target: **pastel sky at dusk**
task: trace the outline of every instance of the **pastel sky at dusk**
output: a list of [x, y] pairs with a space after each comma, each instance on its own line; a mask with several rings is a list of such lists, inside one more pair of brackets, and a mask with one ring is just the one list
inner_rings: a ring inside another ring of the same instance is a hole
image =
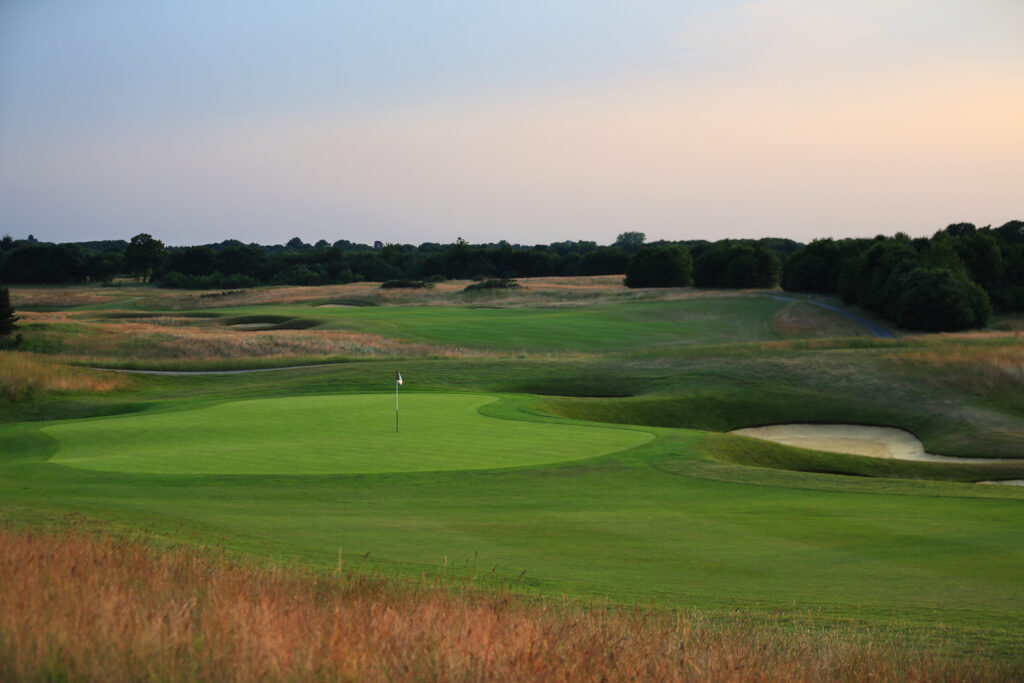
[[448, 241], [542, 243], [571, 239], [611, 243], [620, 232], [639, 229], [649, 240], [779, 236], [797, 239], [894, 234], [929, 235], [954, 221], [996, 225], [1024, 217], [1024, 3], [1019, 0], [841, 0], [493, 2], [489, 0], [278, 2], [4, 0], [0, 5], [0, 233], [51, 241], [124, 239], [145, 231], [171, 245], [208, 243], [230, 238], [273, 245], [291, 238], [414, 243]]

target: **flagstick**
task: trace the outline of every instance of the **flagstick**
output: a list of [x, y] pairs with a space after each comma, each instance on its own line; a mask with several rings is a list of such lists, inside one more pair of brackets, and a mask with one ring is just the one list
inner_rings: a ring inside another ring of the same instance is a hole
[[395, 385], [396, 389], [396, 433], [400, 432], [399, 431], [399, 415], [398, 394], [398, 390], [399, 384], [396, 377]]

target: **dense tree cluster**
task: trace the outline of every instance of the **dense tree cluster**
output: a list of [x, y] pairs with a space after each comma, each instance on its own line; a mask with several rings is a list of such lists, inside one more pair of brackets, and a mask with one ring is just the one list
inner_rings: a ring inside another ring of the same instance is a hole
[[[782, 263], [790, 255], [804, 246], [787, 239], [767, 238], [759, 240], [723, 240], [713, 243], [705, 241], [658, 242], [639, 250], [631, 260], [627, 270], [626, 285], [630, 287], [647, 287], [694, 286], [713, 288], [772, 288], [779, 284]], [[671, 246], [672, 252], [659, 251]]]
[[781, 272], [782, 260], [778, 252], [762, 244], [727, 240], [723, 240], [703, 250], [694, 262], [694, 284], [699, 287], [728, 288], [770, 288], [778, 285]]
[[968, 223], [953, 224], [929, 238], [912, 239], [902, 234], [892, 238], [878, 237], [873, 239], [817, 240], [785, 262], [782, 285], [787, 290], [836, 294], [847, 302], [874, 311], [903, 328], [930, 331], [950, 331], [985, 326], [994, 308], [1008, 313], [1024, 311], [1024, 222], [1012, 221], [998, 228], [978, 228]]
[[34, 240], [13, 240], [6, 236], [0, 243], [0, 282], [27, 284], [50, 284], [92, 281], [101, 282], [109, 280], [124, 271], [123, 251], [125, 243], [121, 243], [121, 251], [88, 249], [76, 244], [63, 244], [41, 243]]
[[660, 242], [647, 243], [643, 232], [623, 232], [610, 247], [587, 241], [566, 241], [546, 245], [470, 244], [461, 238], [451, 244], [359, 244], [344, 240], [307, 244], [296, 236], [283, 245], [244, 244], [234, 239], [201, 246], [169, 247], [145, 232], [124, 240], [56, 244], [6, 237], [0, 240], [0, 283], [25, 284], [108, 282], [121, 274], [164, 287], [202, 289], [223, 288], [234, 289], [262, 285], [324, 285], [366, 280], [431, 282], [446, 279], [504, 280], [525, 277], [624, 274], [629, 287], [690, 286], [724, 288], [772, 288], [780, 283], [788, 290], [835, 294], [912, 330], [955, 330], [985, 325], [992, 310], [1024, 311], [1024, 222], [1012, 221], [998, 228], [978, 228], [968, 223], [952, 224], [931, 238], [911, 239], [904, 235], [876, 239], [817, 240], [807, 246], [785, 239]]
[[664, 245], [656, 247], [646, 247], [639, 250], [631, 260], [626, 271], [625, 283], [627, 287], [676, 287], [691, 286], [693, 279], [693, 261], [690, 251], [685, 247], [677, 245]]
[[[307, 244], [297, 237], [282, 245], [245, 244], [236, 240], [197, 246], [169, 247], [145, 232], [125, 240], [55, 244], [7, 238], [0, 240], [0, 282], [23, 284], [105, 282], [122, 275], [172, 288], [241, 288], [262, 285], [317, 285], [367, 281], [450, 279], [490, 279], [548, 276], [604, 275], [625, 273], [633, 259], [645, 250], [677, 245], [691, 251], [694, 257], [715, 246], [706, 241], [660, 242], [645, 246], [645, 234], [633, 231], [621, 233], [612, 246], [601, 246], [591, 241], [569, 241], [531, 246], [504, 243], [472, 245], [461, 239], [451, 244], [424, 243], [418, 246], [401, 244], [359, 244], [344, 240]], [[773, 239], [756, 242], [758, 250], [784, 256], [803, 246], [790, 240]], [[681, 279], [654, 274], [642, 277], [636, 267], [631, 282], [690, 281], [689, 273]], [[733, 268], [729, 275], [746, 284], [737, 274], [742, 269]], [[722, 282], [713, 286], [749, 286]]]

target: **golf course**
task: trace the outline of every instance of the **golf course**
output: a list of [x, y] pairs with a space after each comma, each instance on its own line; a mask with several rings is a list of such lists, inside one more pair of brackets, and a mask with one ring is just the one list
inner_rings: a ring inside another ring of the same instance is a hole
[[[640, 296], [609, 278], [546, 279], [512, 292], [467, 298], [456, 284], [418, 293], [388, 294], [365, 283], [333, 287], [272, 288], [207, 296], [147, 287], [11, 288], [25, 340], [22, 350], [0, 354], [6, 394], [0, 402], [0, 525], [5, 529], [80, 529], [90, 534], [143, 535], [155, 546], [212, 549], [243, 562], [315, 572], [342, 571], [399, 582], [428, 580], [481, 592], [498, 591], [524, 601], [568, 600], [584, 609], [640, 609], [653, 615], [696, 614], [713, 625], [768, 624], [791, 635], [808, 628], [1002, 668], [996, 677], [1024, 672], [1024, 487], [980, 482], [1024, 480], [1024, 411], [1020, 319], [1002, 317], [984, 332], [878, 338], [857, 322], [808, 300], [782, 300], [754, 291], [650, 290]], [[928, 453], [959, 458], [935, 462], [815, 450], [732, 434], [731, 430], [791, 423], [891, 427], [913, 436]]]

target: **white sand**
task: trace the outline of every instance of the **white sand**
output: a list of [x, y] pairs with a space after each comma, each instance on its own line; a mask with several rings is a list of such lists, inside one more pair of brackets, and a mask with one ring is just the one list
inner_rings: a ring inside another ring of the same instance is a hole
[[885, 458], [935, 462], [980, 463], [1007, 462], [1005, 460], [986, 458], [967, 458], [937, 455], [925, 452], [921, 442], [910, 433], [896, 428], [837, 424], [788, 424], [735, 430], [730, 433], [812, 450]]

